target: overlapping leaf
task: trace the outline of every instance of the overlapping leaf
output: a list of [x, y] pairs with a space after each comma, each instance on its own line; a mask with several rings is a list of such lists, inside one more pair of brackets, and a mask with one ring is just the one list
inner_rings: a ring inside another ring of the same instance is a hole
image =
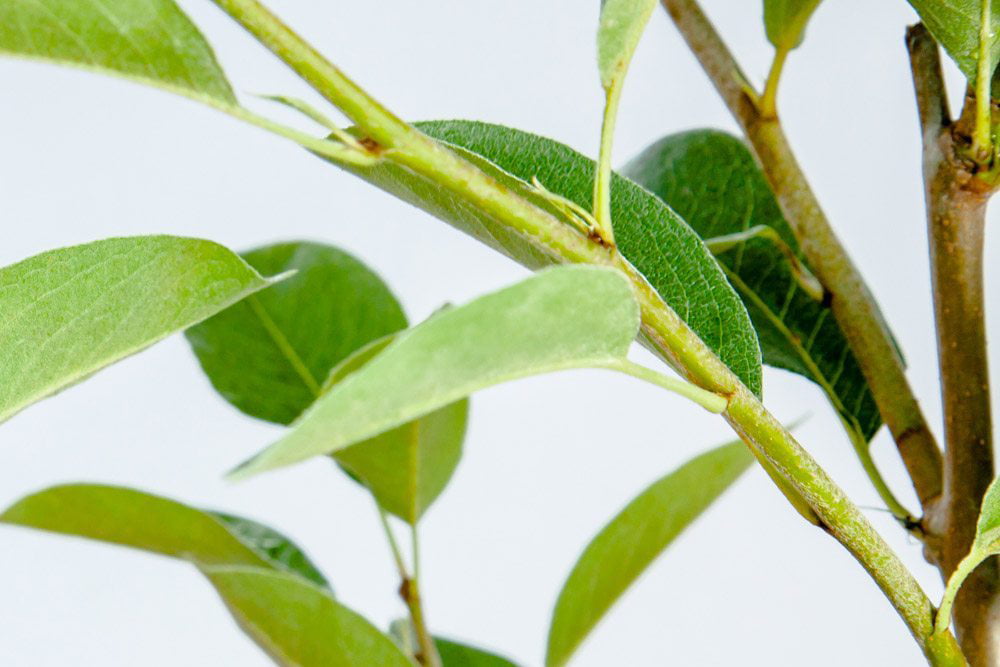
[[322, 384], [333, 367], [367, 343], [408, 326], [398, 301], [379, 277], [363, 263], [335, 247], [305, 242], [290, 242], [263, 247], [243, 254], [245, 261], [267, 276], [294, 270], [295, 274], [281, 283], [248, 298], [187, 331], [186, 336], [214, 387], [231, 403], [250, 416], [288, 425], [317, 398]]
[[25, 497], [0, 514], [0, 522], [121, 545], [188, 561], [200, 565], [246, 565], [288, 572], [322, 586], [328, 583], [301, 550], [286, 537], [264, 525], [236, 516], [200, 510], [172, 500], [128, 488], [93, 484], [70, 484], [52, 487]]
[[553, 615], [548, 638], [546, 665], [552, 667], [565, 664], [584, 639], [616, 601], [687, 526], [691, 524], [713, 502], [750, 466], [754, 459], [741, 441], [734, 441], [703, 454], [652, 484], [634, 499], [604, 527], [585, 549], [561, 590]]
[[[745, 303], [759, 336], [765, 363], [804, 375], [820, 385], [841, 417], [867, 441], [881, 426], [880, 415], [865, 380], [845, 338], [823, 298], [802, 286], [809, 276], [797, 270], [795, 263], [808, 270], [795, 238], [754, 158], [739, 139], [718, 131], [700, 130], [670, 136], [652, 145], [625, 167], [624, 172], [659, 196], [676, 211], [711, 245], [711, 239], [736, 238], [717, 258]], [[758, 235], [739, 240], [739, 235], [759, 227], [774, 230], [770, 237]]]
[[335, 600], [328, 591], [299, 577], [255, 567], [239, 566], [213, 566], [203, 568], [204, 573], [214, 586], [240, 627], [279, 665], [287, 667], [413, 667], [412, 663], [390, 638], [361, 616]]
[[170, 90], [227, 104], [236, 104], [235, 96], [210, 47], [198, 30], [172, 0], [4, 0], [0, 5], [0, 53], [42, 59], [101, 71], [134, 79]]
[[[369, 439], [331, 453], [333, 458], [352, 476], [368, 488], [382, 508], [411, 524], [415, 524], [446, 487], [461, 457], [468, 415], [468, 399], [462, 399]], [[360, 368], [383, 350], [395, 337], [389, 336], [361, 349], [332, 371], [324, 387], [331, 388]]]
[[270, 284], [233, 252], [208, 241], [165, 236], [112, 239], [46, 252], [0, 270], [0, 422], [26, 406], [84, 378], [98, 370], [206, 318]]
[[383, 351], [330, 390], [307, 411], [286, 436], [235, 471], [240, 477], [287, 465], [315, 456], [334, 452], [387, 431], [446, 406], [487, 386], [531, 375], [573, 368], [603, 366], [623, 360], [639, 328], [639, 311], [627, 279], [616, 270], [587, 266], [565, 266], [550, 269], [512, 286], [442, 312], [402, 334]]
[[[722, 360], [757, 394], [761, 388], [760, 355], [756, 335], [741, 301], [726, 280], [717, 263], [688, 225], [659, 199], [631, 181], [617, 176], [613, 180], [611, 203], [616, 243], [624, 256], [648, 279], [653, 287]], [[506, 127], [470, 121], [418, 122], [417, 128], [442, 141], [517, 193], [556, 215], [562, 214], [528, 182], [537, 177], [544, 187], [586, 209], [591, 207], [595, 162], [553, 140]], [[386, 162], [372, 168], [352, 168], [353, 172], [406, 201], [424, 209], [528, 267], [537, 268], [551, 264], [553, 260], [486, 213], [469, 205], [466, 201], [406, 169]]]

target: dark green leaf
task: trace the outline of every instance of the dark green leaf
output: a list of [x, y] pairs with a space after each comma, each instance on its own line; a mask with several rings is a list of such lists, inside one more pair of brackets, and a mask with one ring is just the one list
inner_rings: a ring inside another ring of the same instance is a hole
[[0, 270], [0, 422], [30, 404], [83, 379], [94, 372], [206, 318], [270, 284], [240, 258], [223, 247], [207, 241], [165, 236], [112, 239], [46, 252]]
[[201, 565], [249, 565], [287, 571], [324, 586], [327, 582], [299, 548], [287, 538], [268, 527], [243, 518], [201, 510], [158, 496], [126, 488], [92, 484], [71, 484], [57, 486], [26, 496], [3, 512], [0, 522], [121, 545], [189, 561]]
[[[709, 252], [682, 219], [651, 194], [629, 180], [615, 176], [612, 187], [612, 210], [615, 240], [624, 256], [643, 274], [664, 299], [755, 394], [761, 391], [760, 355], [755, 334], [744, 307]], [[559, 216], [560, 211], [528, 183], [536, 176], [549, 191], [565, 197], [588, 210], [592, 204], [593, 183], [596, 167], [593, 161], [555, 141], [506, 127], [467, 121], [418, 122], [420, 130], [446, 143], [520, 195]], [[417, 205], [532, 269], [551, 264], [551, 259], [488, 215], [468, 205], [465, 201], [405, 169], [387, 161], [376, 167], [351, 169], [355, 173], [404, 200]]]
[[290, 667], [414, 667], [412, 663], [392, 640], [361, 616], [339, 603], [325, 590], [298, 577], [254, 567], [216, 566], [202, 569], [215, 587], [239, 625], [277, 664]]
[[326, 393], [305, 412], [286, 436], [238, 468], [234, 475], [240, 478], [332, 452], [376, 436], [443, 407], [488, 386], [536, 374], [583, 367], [607, 366], [622, 361], [639, 328], [639, 310], [627, 279], [616, 270], [589, 266], [554, 267], [515, 285], [438, 314], [406, 332], [357, 371]]
[[440, 638], [435, 638], [435, 644], [442, 661], [442, 667], [517, 667], [516, 663], [492, 653], [463, 644]]
[[378, 276], [358, 260], [336, 248], [313, 243], [295, 242], [263, 247], [243, 254], [249, 264], [267, 275], [291, 271], [296, 273], [271, 289], [257, 293], [195, 327], [185, 334], [214, 387], [232, 404], [250, 416], [288, 425], [312, 403], [331, 369], [357, 349], [382, 336], [406, 328], [407, 322], [399, 303]]
[[649, 486], [608, 523], [586, 548], [574, 567], [559, 595], [549, 632], [546, 663], [547, 667], [565, 664], [584, 639], [615, 602], [681, 532], [718, 498], [754, 461], [743, 442], [735, 441], [701, 455]]
[[0, 51], [12, 55], [47, 60], [122, 76], [191, 96], [207, 98], [223, 104], [236, 104], [235, 97], [210, 47], [198, 30], [171, 0], [3, 0], [0, 4]]
[[[909, 0], [923, 22], [935, 38], [956, 62], [970, 84], [975, 84], [977, 77], [977, 71], [982, 10], [982, 0]], [[993, 1], [991, 8], [991, 24], [989, 50], [989, 68], [991, 72], [996, 69], [1000, 56], [1000, 2]]]
[[764, 20], [768, 39], [777, 49], [786, 51], [798, 47], [803, 40], [806, 26], [821, 0], [764, 0]]
[[668, 136], [648, 148], [626, 166], [623, 172], [661, 197], [705, 239], [731, 237], [761, 225], [774, 230], [774, 238], [751, 237], [718, 254], [719, 262], [743, 299], [759, 335], [765, 363], [798, 373], [820, 384], [841, 417], [867, 442], [882, 425], [877, 407], [852, 352], [828, 305], [803, 285], [809, 276], [796, 271], [795, 261], [808, 268], [799, 251], [798, 244], [753, 156], [739, 139], [718, 131], [699, 130]]

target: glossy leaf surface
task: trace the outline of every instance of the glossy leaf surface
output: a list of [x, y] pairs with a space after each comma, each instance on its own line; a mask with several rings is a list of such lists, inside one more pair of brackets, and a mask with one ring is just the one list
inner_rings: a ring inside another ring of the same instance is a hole
[[797, 272], [793, 261], [808, 270], [808, 266], [767, 182], [745, 144], [733, 136], [715, 130], [696, 130], [666, 137], [646, 149], [623, 169], [626, 174], [662, 198], [707, 241], [737, 235], [761, 226], [773, 229], [777, 238], [753, 236], [735, 242], [716, 257], [744, 302], [759, 335], [764, 363], [803, 375], [821, 386], [840, 416], [867, 442], [881, 426], [881, 419], [866, 381], [828, 304], [803, 286], [803, 276]]
[[363, 367], [332, 388], [306, 412], [285, 437], [243, 465], [234, 474], [241, 477], [297, 462], [313, 456], [327, 454], [376, 436], [495, 384], [545, 372], [604, 365], [624, 357], [639, 328], [639, 312], [628, 281], [615, 270], [586, 266], [555, 267], [512, 286], [442, 312], [402, 334]]
[[232, 404], [250, 416], [287, 425], [313, 403], [332, 368], [365, 344], [406, 327], [407, 323], [401, 307], [384, 282], [364, 264], [338, 248], [314, 243], [297, 242], [275, 244], [242, 254], [252, 267], [267, 275], [295, 271], [293, 275], [273, 287], [253, 295], [187, 331], [186, 336], [214, 387]]
[[32, 403], [81, 380], [96, 371], [208, 317], [270, 284], [233, 252], [209, 241], [165, 236], [115, 238], [51, 251], [0, 269], [0, 392], [0, 422]]
[[672, 541], [723, 493], [754, 461], [743, 442], [735, 441], [701, 455], [649, 486], [608, 523], [586, 548], [574, 567], [559, 595], [549, 632], [546, 666], [564, 665], [579, 645], [627, 588], [644, 572]]

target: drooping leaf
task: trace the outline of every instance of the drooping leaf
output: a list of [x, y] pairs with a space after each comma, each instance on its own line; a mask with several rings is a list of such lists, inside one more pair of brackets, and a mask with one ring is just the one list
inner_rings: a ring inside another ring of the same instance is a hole
[[803, 40], [807, 23], [820, 3], [820, 0], [764, 0], [764, 19], [767, 37], [773, 46], [780, 50], [791, 50], [798, 47]]
[[128, 488], [93, 484], [69, 484], [51, 487], [23, 498], [0, 514], [0, 522], [116, 544], [189, 561], [201, 565], [247, 565], [289, 572], [323, 586], [328, 583], [301, 550], [285, 536], [261, 524], [235, 516], [200, 510], [172, 500]]
[[[677, 212], [712, 246], [711, 239], [732, 238], [736, 240], [716, 257], [746, 305], [759, 337], [765, 363], [800, 374], [814, 381], [822, 388], [838, 413], [867, 442], [881, 426], [881, 419], [865, 379], [829, 306], [803, 282], [807, 279], [794, 265], [809, 268], [767, 182], [746, 146], [739, 139], [715, 130], [696, 130], [666, 137], [650, 146], [624, 168], [624, 173], [660, 197]], [[775, 231], [771, 239], [760, 235], [738, 236], [758, 227], [766, 227]]]
[[435, 644], [442, 661], [442, 667], [517, 667], [516, 663], [495, 654], [464, 644], [441, 638], [435, 638]]
[[50, 251], [0, 269], [0, 422], [24, 407], [87, 377], [96, 371], [208, 317], [270, 284], [234, 253], [209, 241], [163, 236], [111, 239]]
[[208, 98], [226, 104], [236, 104], [234, 94], [210, 47], [196, 27], [171, 0], [4, 0], [0, 5], [0, 53], [51, 61], [122, 76], [191, 96]]
[[202, 568], [238, 624], [278, 665], [294, 667], [414, 667], [412, 663], [391, 639], [361, 616], [336, 601], [326, 590], [300, 578], [260, 568], [240, 566], [216, 566]]
[[626, 278], [615, 270], [589, 266], [564, 266], [547, 270], [517, 284], [440, 313], [404, 333], [369, 362], [334, 387], [308, 409], [286, 436], [241, 466], [235, 474], [241, 477], [298, 462], [312, 456], [327, 454], [378, 435], [441, 408], [486, 387], [522, 377], [559, 370], [606, 365], [623, 359], [639, 328], [638, 307]]
[[[333, 458], [353, 477], [368, 488], [382, 508], [411, 524], [415, 524], [445, 488], [461, 457], [468, 412], [468, 399], [462, 399], [374, 437], [332, 453]], [[332, 388], [367, 363], [391, 343], [395, 336], [388, 336], [359, 350], [335, 368], [325, 383], [325, 387]]]
[[333, 367], [368, 342], [404, 328], [408, 324], [400, 306], [384, 282], [364, 264], [337, 248], [308, 242], [289, 242], [264, 247], [242, 254], [246, 262], [266, 275], [295, 271], [292, 276], [269, 289], [253, 295], [187, 331], [186, 336], [212, 384], [229, 402], [250, 416], [288, 425], [315, 400], [325, 379]]
[[597, 42], [598, 46], [598, 63], [602, 85], [606, 90], [619, 83], [625, 73], [652, 13], [658, 4], [657, 0], [602, 0]]
[[[614, 176], [611, 201], [615, 240], [622, 254], [637, 268], [664, 299], [753, 392], [761, 393], [760, 354], [755, 333], [742, 303], [727, 281], [715, 260], [687, 224], [652, 194], [627, 179]], [[562, 215], [552, 202], [529, 184], [536, 176], [544, 187], [584, 208], [590, 209], [596, 163], [558, 142], [510, 128], [471, 121], [418, 122], [417, 128], [446, 144], [524, 198], [555, 215]], [[496, 220], [455, 195], [388, 161], [371, 168], [351, 168], [352, 172], [408, 202], [414, 204], [534, 270], [552, 263], [552, 259]]]
[[649, 486], [608, 523], [584, 550], [560, 592], [549, 631], [546, 661], [547, 667], [565, 664], [580, 644], [617, 600], [679, 534], [719, 497], [754, 461], [743, 442], [735, 441], [702, 454]]
[[[983, 0], [908, 0], [937, 41], [941, 44], [963, 72], [970, 84], [974, 84], [977, 78], [977, 73]], [[994, 0], [990, 8], [991, 24], [989, 44], [989, 68], [991, 72], [995, 70], [1000, 59], [1000, 3]]]

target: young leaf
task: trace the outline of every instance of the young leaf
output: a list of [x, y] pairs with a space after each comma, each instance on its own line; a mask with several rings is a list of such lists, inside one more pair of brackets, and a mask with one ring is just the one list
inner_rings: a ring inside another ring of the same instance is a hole
[[[983, 3], [990, 0], [909, 0], [935, 39], [939, 42], [958, 65], [970, 84], [975, 84], [977, 77]], [[993, 0], [990, 9], [990, 27], [986, 53], [988, 57], [987, 66], [991, 73], [995, 70], [1000, 59], [1000, 2]]]
[[626, 279], [615, 270], [586, 266], [568, 266], [550, 269], [512, 286], [440, 313], [404, 333], [368, 363], [335, 386], [307, 410], [285, 437], [238, 468], [237, 476], [246, 476], [335, 451], [378, 435], [463, 398], [480, 389], [508, 380], [565, 369], [598, 366], [623, 359], [640, 325], [638, 307]]
[[[760, 354], [755, 333], [742, 303], [727, 281], [715, 260], [685, 222], [652, 194], [627, 179], [614, 176], [611, 202], [615, 241], [620, 251], [647, 279], [665, 301], [741, 379], [753, 392], [761, 393]], [[417, 128], [443, 142], [521, 196], [558, 216], [565, 217], [557, 206], [530, 183], [535, 177], [549, 190], [586, 209], [591, 205], [596, 163], [558, 142], [507, 127], [468, 121], [418, 122]], [[466, 201], [387, 161], [370, 168], [346, 167], [379, 187], [423, 209], [534, 270], [552, 263], [552, 259], [486, 214], [467, 205]]]
[[780, 51], [788, 51], [798, 47], [803, 40], [806, 26], [821, 0], [764, 0], [764, 19], [767, 37], [773, 46]]
[[546, 667], [565, 664], [584, 639], [627, 588], [646, 570], [663, 550], [740, 476], [754, 460], [742, 441], [735, 441], [700, 455], [648, 487], [607, 524], [585, 549], [562, 588], [554, 612], [548, 638]]
[[0, 51], [11, 55], [42, 59], [121, 76], [191, 96], [209, 98], [225, 104], [236, 104], [235, 96], [210, 47], [198, 30], [172, 0], [115, 0], [111, 2], [96, 0], [6, 0], [0, 4]]
[[[803, 375], [820, 385], [841, 417], [862, 442], [868, 442], [881, 425], [881, 419], [865, 379], [829, 307], [804, 281], [808, 279], [793, 263], [809, 268], [766, 180], [742, 140], [715, 130], [697, 130], [669, 136], [655, 143], [630, 162], [622, 172], [657, 195], [678, 213], [712, 246], [712, 239], [729, 238], [737, 240], [716, 257], [746, 305], [758, 334], [765, 363]], [[774, 237], [737, 235], [759, 226], [774, 230]]]
[[602, 0], [598, 38], [598, 63], [602, 85], [606, 90], [616, 85], [620, 85], [634, 53], [652, 13], [658, 4], [657, 0]]
[[165, 236], [110, 239], [46, 252], [0, 270], [0, 404], [0, 422], [26, 406], [87, 377], [94, 372], [206, 318], [270, 284], [240, 258], [222, 246], [206, 241]]
[[[382, 508], [414, 526], [447, 485], [461, 457], [468, 412], [468, 399], [462, 399], [374, 437], [332, 453], [332, 457], [355, 479], [367, 487]], [[362, 367], [391, 343], [395, 336], [388, 336], [358, 351], [332, 371], [324, 387], [331, 388]]]
[[440, 638], [435, 638], [434, 642], [442, 661], [442, 667], [517, 667], [516, 663], [497, 655], [471, 646]]
[[260, 568], [241, 566], [203, 567], [204, 573], [214, 586], [240, 627], [278, 664], [289, 667], [316, 667], [325, 666], [348, 667], [414, 667], [412, 663], [388, 636], [382, 633], [364, 618], [336, 601], [327, 591], [300, 578]]
[[250, 266], [267, 275], [295, 271], [294, 275], [274, 287], [253, 295], [187, 331], [186, 336], [213, 386], [233, 405], [250, 416], [282, 424], [289, 424], [316, 399], [324, 380], [334, 366], [367, 343], [408, 326], [401, 307], [384, 282], [363, 263], [335, 247], [305, 242], [279, 243], [242, 254]]
[[23, 498], [0, 514], [0, 522], [117, 544], [189, 561], [201, 565], [248, 565], [289, 572], [325, 587], [328, 583], [301, 550], [286, 537], [270, 528], [243, 518], [200, 510], [162, 497], [127, 488], [92, 484], [69, 484], [52, 487]]

